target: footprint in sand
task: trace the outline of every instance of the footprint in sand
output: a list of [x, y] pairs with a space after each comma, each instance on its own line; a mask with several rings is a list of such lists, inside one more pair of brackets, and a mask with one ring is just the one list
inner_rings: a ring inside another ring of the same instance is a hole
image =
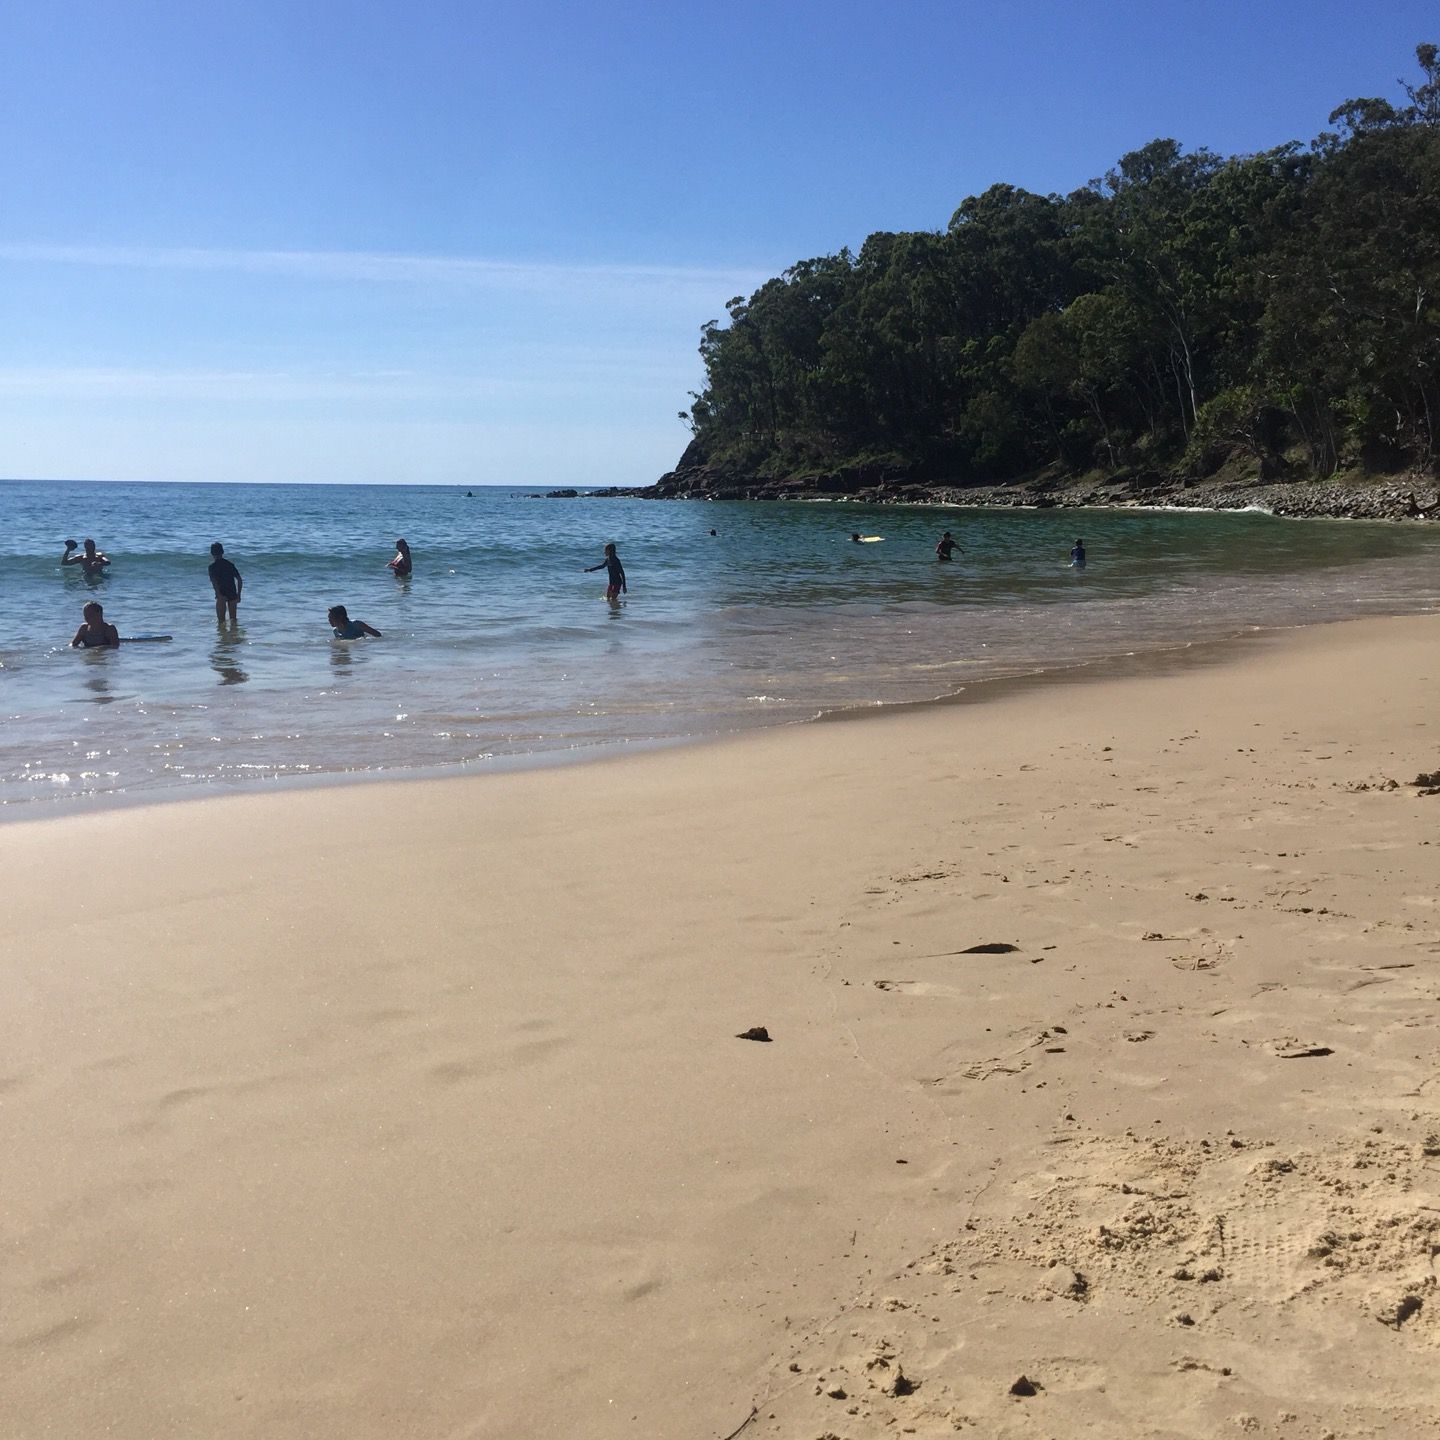
[[956, 1073], [955, 1078], [970, 1080], [986, 1080], [996, 1076], [1010, 1076], [1022, 1074], [1031, 1067], [1031, 1060], [1010, 1056], [993, 1058], [974, 1062]]
[[1309, 1206], [1297, 1206], [1292, 1199], [1284, 1203], [1278, 1191], [1254, 1203], [1239, 1205], [1217, 1219], [1216, 1239], [1218, 1244], [1220, 1269], [1232, 1288], [1271, 1299], [1290, 1299], [1305, 1289], [1308, 1282], [1304, 1262], [1309, 1246], [1309, 1235], [1322, 1229]]
[[901, 993], [918, 996], [936, 996], [955, 999], [964, 997], [964, 992], [957, 988], [928, 982], [889, 979], [873, 981], [875, 988], [883, 991]]
[[1183, 955], [1171, 957], [1170, 963], [1177, 969], [1184, 971], [1203, 972], [1209, 972], [1217, 970], [1220, 964], [1220, 957], [1212, 955], [1202, 955]]

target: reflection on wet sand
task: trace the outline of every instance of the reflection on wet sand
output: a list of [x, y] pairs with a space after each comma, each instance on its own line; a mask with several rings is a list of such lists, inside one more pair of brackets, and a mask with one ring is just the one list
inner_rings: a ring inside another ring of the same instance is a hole
[[233, 625], [229, 628], [217, 627], [216, 643], [209, 656], [209, 662], [219, 678], [220, 685], [243, 684], [249, 680], [249, 674], [240, 663], [239, 652], [245, 642], [243, 629]]
[[118, 652], [108, 648], [91, 648], [80, 651], [80, 663], [85, 667], [82, 682], [84, 688], [92, 693], [88, 696], [78, 697], [84, 702], [99, 704], [113, 703], [118, 697], [111, 693], [111, 682], [107, 667], [110, 658]]
[[353, 673], [354, 667], [365, 662], [367, 658], [365, 643], [337, 640], [332, 641], [330, 653], [330, 665], [337, 675], [349, 675]]

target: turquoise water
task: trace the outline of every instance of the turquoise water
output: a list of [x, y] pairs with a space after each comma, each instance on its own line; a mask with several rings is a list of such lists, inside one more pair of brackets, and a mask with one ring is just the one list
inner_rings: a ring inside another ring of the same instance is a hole
[[[266, 783], [288, 777], [494, 766], [810, 718], [828, 709], [939, 697], [986, 678], [1230, 636], [1248, 629], [1440, 607], [1440, 526], [1280, 521], [1261, 514], [911, 509], [835, 505], [529, 499], [521, 490], [452, 488], [0, 482], [0, 807]], [[90, 597], [124, 633], [170, 632], [173, 642], [76, 653], [67, 644]], [[205, 569], [216, 538], [246, 576], [240, 624], [233, 632], [217, 626]], [[63, 539], [93, 537], [114, 563], [98, 582], [58, 565]], [[603, 574], [581, 574], [614, 539], [631, 579], [625, 603], [606, 604]], [[324, 612], [337, 602], [385, 633], [380, 641], [333, 642]], [[415, 578], [398, 583], [384, 567], [400, 534], [413, 546]], [[933, 543], [949, 527], [965, 550], [949, 567], [934, 563]], [[1091, 567], [1079, 575], [1065, 563], [1076, 534], [1086, 538]], [[852, 545], [855, 531], [885, 536], [882, 544]]]

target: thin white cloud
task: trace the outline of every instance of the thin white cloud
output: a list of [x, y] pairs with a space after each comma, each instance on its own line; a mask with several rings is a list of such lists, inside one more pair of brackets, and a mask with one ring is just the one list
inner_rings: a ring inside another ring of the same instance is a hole
[[358, 370], [262, 371], [79, 366], [0, 368], [0, 403], [13, 399], [162, 400], [201, 400], [231, 403], [359, 400], [420, 403], [566, 394], [594, 387], [641, 391], [675, 384], [675, 367], [650, 355], [574, 351], [556, 356], [550, 364], [529, 369], [499, 365], [492, 373], [430, 373], [406, 370]]
[[[419, 398], [434, 393], [435, 382], [400, 372], [368, 374], [297, 373], [211, 370], [157, 370], [134, 368], [81, 367], [0, 369], [0, 397], [81, 397], [91, 399], [197, 399], [238, 401], [303, 399], [340, 400], [376, 395], [381, 392], [396, 398]], [[458, 390], [462, 382], [456, 376], [448, 383]], [[494, 382], [475, 380], [470, 383], [475, 388]]]
[[462, 287], [497, 291], [548, 294], [663, 288], [669, 290], [727, 296], [748, 291], [763, 283], [770, 273], [758, 269], [515, 261], [476, 257], [353, 251], [260, 250], [2, 243], [0, 260], [28, 264], [237, 273], [325, 282], [359, 282]]

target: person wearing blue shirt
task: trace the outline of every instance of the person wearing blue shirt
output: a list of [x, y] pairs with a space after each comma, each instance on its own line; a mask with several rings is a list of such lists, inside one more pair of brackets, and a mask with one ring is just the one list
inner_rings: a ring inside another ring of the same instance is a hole
[[337, 605], [329, 609], [327, 617], [336, 639], [352, 640], [368, 636], [382, 639], [381, 632], [362, 621], [350, 619], [345, 605]]

